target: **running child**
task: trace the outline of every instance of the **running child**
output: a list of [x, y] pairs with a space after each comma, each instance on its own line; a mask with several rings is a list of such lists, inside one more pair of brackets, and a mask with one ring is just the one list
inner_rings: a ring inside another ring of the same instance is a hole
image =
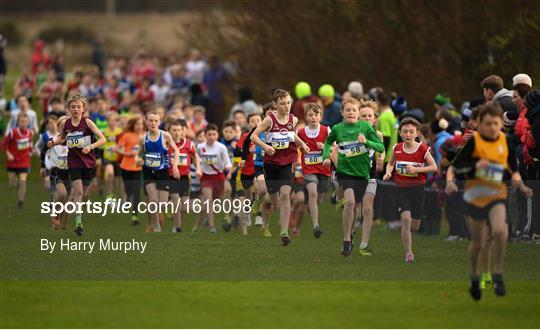
[[321, 119], [322, 109], [317, 103], [308, 103], [304, 105], [304, 112], [307, 126], [298, 130], [298, 134], [299, 138], [306, 142], [310, 150], [308, 153], [301, 152], [301, 162], [305, 185], [305, 194], [308, 201], [308, 206], [313, 226], [313, 234], [316, 239], [322, 237], [322, 231], [319, 225], [318, 206], [322, 201], [328, 188], [328, 184], [330, 173], [330, 168], [323, 165], [323, 153], [324, 143], [330, 132], [330, 128], [320, 124]]
[[[178, 150], [178, 166], [179, 178], [175, 179], [173, 175], [172, 166], [169, 170], [170, 182], [170, 194], [173, 205], [177, 205], [179, 201], [181, 208], [173, 216], [174, 223], [173, 232], [179, 233], [182, 232], [181, 222], [182, 220], [182, 213], [185, 213], [190, 191], [190, 167], [192, 162], [195, 162], [196, 175], [199, 179], [202, 175], [200, 164], [200, 159], [196, 151], [195, 145], [191, 140], [187, 139], [188, 126], [185, 120], [181, 119], [177, 119], [170, 124], [169, 131], [175, 143]], [[171, 163], [174, 155], [173, 149], [169, 146], [169, 155], [171, 158]]]
[[[249, 137], [256, 127], [261, 123], [262, 119], [260, 113], [253, 113], [248, 116], [248, 120], [249, 130], [243, 134], [238, 141], [237, 145], [237, 149], [241, 149], [241, 160], [239, 164], [242, 184], [245, 199], [254, 200], [253, 190], [256, 174], [255, 163], [258, 162], [259, 168], [258, 174], [264, 178], [264, 173], [262, 169], [262, 155], [257, 155], [255, 146], [251, 141]], [[259, 208], [258, 210], [257, 208], [255, 225], [262, 226], [262, 219]], [[245, 221], [251, 214], [244, 214]], [[257, 189], [254, 193], [257, 194]], [[259, 199], [259, 196], [254, 197]]]
[[[268, 112], [267, 116], [255, 130], [251, 136], [251, 140], [265, 151], [264, 162], [265, 179], [271, 202], [275, 209], [279, 205], [280, 213], [281, 241], [284, 246], [290, 244], [290, 238], [288, 232], [289, 222], [291, 210], [290, 197], [291, 189], [293, 182], [293, 177], [292, 165], [297, 159], [297, 145], [302, 148], [305, 152], [309, 152], [309, 148], [297, 135], [294, 129], [298, 122], [298, 120], [294, 115], [290, 114], [291, 104], [291, 97], [289, 93], [282, 89], [278, 89], [273, 92], [273, 100], [276, 106], [277, 112]], [[265, 132], [265, 142], [261, 141], [260, 134]]]
[[[226, 172], [225, 174], [229, 177], [225, 182], [223, 200], [232, 200], [236, 195], [236, 185], [235, 180], [237, 175], [238, 167], [234, 159], [234, 151], [237, 145], [237, 134], [236, 125], [234, 121], [225, 121], [222, 128], [223, 137], [219, 140], [227, 149], [230, 161], [232, 165], [231, 173]], [[224, 218], [222, 222], [222, 227], [225, 232], [229, 232], [232, 226], [231, 217], [229, 213], [225, 213]]]
[[2, 147], [6, 154], [7, 161], [6, 165], [9, 179], [9, 184], [10, 188], [14, 188], [18, 185], [18, 195], [17, 208], [21, 209], [25, 200], [27, 175], [30, 171], [31, 167], [30, 161], [33, 150], [32, 146], [34, 133], [28, 126], [30, 122], [29, 115], [21, 111], [17, 117], [17, 127], [11, 129], [2, 142]]
[[437, 166], [433, 157], [430, 152], [430, 147], [423, 143], [416, 141], [421, 124], [415, 119], [408, 117], [401, 121], [398, 130], [400, 136], [403, 141], [395, 145], [389, 159], [383, 180], [388, 181], [394, 174], [394, 181], [397, 186], [397, 204], [402, 223], [401, 228], [401, 237], [405, 252], [405, 261], [409, 263], [414, 262], [414, 255], [412, 249], [412, 235], [411, 231], [418, 231], [423, 213], [424, 203], [425, 185], [428, 173], [437, 172]]
[[119, 115], [115, 112], [110, 112], [107, 117], [108, 126], [104, 129], [103, 133], [107, 141], [104, 145], [103, 152], [104, 180], [106, 184], [106, 198], [110, 199], [114, 197], [115, 179], [121, 176], [118, 160], [119, 156], [116, 146], [118, 136], [122, 133], [122, 129], [118, 127], [119, 119]]
[[141, 180], [141, 167], [136, 165], [136, 157], [139, 152], [139, 141], [145, 135], [144, 128], [144, 121], [142, 117], [138, 116], [133, 116], [128, 121], [124, 132], [118, 142], [116, 151], [122, 156], [119, 166], [121, 170], [124, 188], [127, 201], [131, 203], [132, 207], [132, 215], [131, 220], [133, 225], [138, 225], [140, 222], [138, 215], [138, 206], [140, 202]]
[[[52, 201], [62, 203], [66, 203], [68, 200], [69, 194], [71, 190], [67, 160], [69, 150], [66, 145], [56, 145], [49, 149], [47, 145], [48, 140], [41, 145], [40, 156], [41, 164], [40, 173], [42, 176], [46, 175], [50, 175], [50, 189], [52, 196]], [[63, 212], [63, 213], [52, 218], [52, 228], [66, 230], [67, 222], [69, 216], [68, 212]], [[62, 116], [59, 120], [53, 120], [58, 126], [62, 126], [67, 118]], [[54, 133], [50, 135], [49, 139], [55, 139], [58, 135], [58, 127]]]
[[477, 109], [477, 129], [457, 155], [452, 165], [455, 174], [466, 179], [463, 199], [466, 205], [465, 210], [469, 220], [469, 227], [471, 242], [469, 248], [469, 259], [471, 279], [471, 286], [469, 292], [474, 300], [481, 300], [481, 293], [478, 260], [482, 249], [486, 246], [489, 236], [493, 240], [494, 260], [492, 278], [495, 295], [504, 296], [506, 292], [503, 276], [503, 263], [508, 235], [508, 228], [506, 222], [506, 209], [507, 189], [504, 179], [508, 179], [508, 173], [513, 186], [517, 186], [522, 193], [528, 198], [532, 197], [532, 190], [524, 184], [519, 173], [514, 149], [510, 148], [505, 135], [501, 130], [503, 124], [501, 106], [496, 102], [489, 102]]
[[[50, 139], [56, 137], [58, 134], [58, 118], [55, 114], [46, 116], [42, 125], [42, 132], [39, 136], [38, 140], [34, 146], [34, 154], [41, 158], [42, 154], [42, 149], [47, 143]], [[45, 169], [44, 171], [40, 171], [40, 173], [44, 178], [44, 186], [47, 191], [51, 188], [50, 179], [49, 173]]]
[[[164, 205], [169, 200], [169, 167], [173, 166], [172, 174], [175, 179], [179, 178], [178, 163], [178, 158], [179, 152], [174, 141], [169, 133], [159, 129], [161, 123], [160, 116], [157, 111], [149, 111], [146, 115], [146, 124], [148, 131], [145, 135], [139, 139], [139, 149], [136, 158], [136, 164], [143, 167], [143, 175], [145, 190], [147, 194], [149, 203]], [[160, 212], [158, 207], [155, 212], [150, 213], [150, 223], [146, 231], [161, 232], [160, 219]], [[172, 164], [169, 164], [169, 147], [173, 150], [175, 155], [172, 159]]]
[[[385, 158], [385, 150], [381, 153], [376, 152], [372, 149], [370, 149], [369, 156], [370, 156], [371, 166], [370, 178], [362, 202], [362, 234], [360, 246], [360, 252], [362, 255], [369, 256], [374, 252], [368, 248], [369, 240], [371, 232], [373, 220], [373, 206], [377, 188], [377, 180], [376, 178], [377, 172], [382, 172]], [[375, 129], [376, 113], [378, 113], [378, 106], [376, 102], [372, 101], [368, 101], [360, 100], [360, 120], [368, 122]], [[380, 131], [376, 130], [377, 135], [382, 142], [383, 136]]]
[[[104, 144], [106, 140], [102, 132], [99, 130], [94, 122], [88, 118], [83, 118], [87, 103], [86, 98], [80, 95], [73, 95], [68, 102], [68, 108], [71, 116], [62, 125], [59, 136], [53, 140], [48, 142], [48, 147], [51, 148], [56, 145], [65, 144], [69, 148], [67, 161], [69, 170], [69, 176], [72, 187], [73, 200], [76, 205], [81, 202], [87, 197], [88, 187], [95, 176], [96, 158], [94, 150]], [[83, 236], [82, 213], [77, 213], [75, 217], [76, 226], [75, 233], [79, 236]], [[94, 135], [98, 138], [96, 142], [92, 142]]]
[[363, 121], [359, 121], [359, 101], [353, 98], [343, 100], [341, 107], [341, 114], [343, 117], [343, 121], [333, 126], [331, 131], [326, 140], [323, 151], [323, 164], [329, 168], [331, 161], [329, 158], [332, 146], [335, 142], [339, 145], [338, 156], [338, 161], [336, 171], [336, 176], [340, 186], [343, 191], [345, 202], [343, 212], [343, 246], [341, 254], [346, 257], [351, 255], [352, 251], [352, 228], [355, 217], [355, 211], [356, 207], [361, 205], [363, 196], [370, 178], [370, 166], [369, 149], [373, 149], [378, 152], [384, 152], [384, 146], [378, 137], [376, 132], [371, 125]]
[[[208, 124], [205, 129], [206, 142], [202, 143], [197, 146], [197, 152], [201, 158], [201, 165], [202, 175], [200, 179], [201, 187], [203, 209], [192, 231], [195, 232], [198, 228], [204, 217], [206, 216], [211, 234], [216, 234], [216, 229], [214, 223], [214, 217], [213, 204], [214, 200], [218, 199], [223, 195], [225, 180], [230, 178], [230, 171], [232, 167], [227, 148], [222, 143], [218, 142], [219, 133], [218, 128], [215, 124]], [[229, 172], [227, 176], [223, 173]]]

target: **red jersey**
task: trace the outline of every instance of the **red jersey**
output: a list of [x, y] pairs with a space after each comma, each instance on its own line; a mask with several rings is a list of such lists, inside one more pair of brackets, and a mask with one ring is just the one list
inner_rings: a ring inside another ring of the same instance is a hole
[[291, 114], [288, 115], [288, 121], [284, 124], [279, 123], [275, 114], [270, 111], [267, 115], [271, 118], [272, 124], [269, 130], [265, 134], [266, 143], [273, 147], [276, 152], [272, 155], [265, 153], [263, 162], [265, 163], [285, 166], [297, 161], [297, 149], [295, 141], [294, 120], [294, 116]]
[[[192, 141], [188, 139], [183, 140], [175, 144], [179, 150], [179, 164], [178, 166], [180, 176], [189, 176], [190, 174], [191, 157], [195, 154], [196, 150], [194, 145]], [[173, 154], [174, 154], [173, 149], [169, 146], [168, 152], [169, 156], [169, 164], [172, 164]], [[172, 165], [169, 168], [169, 175], [171, 176], [173, 175], [172, 170]]]
[[[249, 152], [243, 168], [241, 170], [241, 174], [248, 176], [254, 175], [255, 171], [254, 164], [254, 159], [256, 156], [253, 152]], [[249, 135], [250, 131], [247, 131], [240, 137], [236, 145], [241, 147], [243, 146], [248, 135]], [[249, 148], [254, 145], [252, 141], [250, 144], [249, 142]]]
[[313, 133], [309, 127], [301, 128], [297, 133], [300, 139], [304, 141], [308, 146], [311, 152], [307, 153], [301, 152], [301, 159], [303, 175], [312, 174], [321, 174], [326, 176], [330, 176], [330, 167], [323, 166], [323, 149], [317, 147], [317, 142], [324, 143], [330, 131], [328, 127], [323, 125], [319, 125], [319, 129]]
[[412, 165], [416, 167], [425, 167], [425, 160], [430, 151], [430, 147], [423, 143], [419, 143], [417, 148], [413, 153], [409, 153], [404, 150], [404, 143], [402, 142], [395, 145], [393, 149], [393, 152], [395, 160], [394, 175], [394, 180], [398, 187], [403, 187], [420, 185], [424, 185], [426, 183], [427, 173], [411, 173], [407, 171], [406, 166], [408, 165]]
[[7, 168], [31, 168], [30, 159], [33, 147], [32, 138], [33, 140], [33, 131], [29, 129], [24, 129], [22, 130], [15, 126], [8, 134], [5, 138], [2, 144], [3, 149], [9, 151], [14, 157], [14, 161], [7, 160]]

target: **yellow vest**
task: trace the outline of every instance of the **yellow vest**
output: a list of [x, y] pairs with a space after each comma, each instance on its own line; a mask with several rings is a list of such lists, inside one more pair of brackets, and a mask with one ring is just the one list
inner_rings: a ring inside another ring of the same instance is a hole
[[486, 169], [475, 170], [475, 178], [467, 180], [465, 187], [464, 200], [469, 203], [479, 208], [485, 207], [489, 204], [497, 200], [505, 200], [507, 197], [507, 191], [505, 183], [503, 181], [504, 174], [508, 169], [508, 150], [506, 136], [501, 132], [495, 141], [490, 141], [483, 138], [478, 132], [474, 132], [472, 137], [474, 141], [475, 146], [472, 157], [476, 159], [484, 159], [489, 161], [490, 165]]

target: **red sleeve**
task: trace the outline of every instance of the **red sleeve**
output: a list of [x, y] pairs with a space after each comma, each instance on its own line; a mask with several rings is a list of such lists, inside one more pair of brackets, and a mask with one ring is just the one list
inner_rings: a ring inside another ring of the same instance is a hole
[[515, 126], [515, 132], [518, 138], [523, 141], [522, 137], [526, 134], [529, 127], [529, 124], [527, 119], [525, 116], [527, 109], [523, 104], [518, 118], [518, 119]]
[[13, 139], [13, 131], [9, 131], [9, 132], [2, 142], [2, 149], [5, 151], [7, 151], [9, 147], [9, 145]]

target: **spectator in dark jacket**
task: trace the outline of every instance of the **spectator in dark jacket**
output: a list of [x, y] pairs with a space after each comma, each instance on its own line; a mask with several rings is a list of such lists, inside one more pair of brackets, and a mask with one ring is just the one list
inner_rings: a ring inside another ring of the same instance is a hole
[[494, 101], [498, 102], [501, 106], [504, 112], [510, 111], [513, 112], [519, 111], [513, 101], [513, 96], [512, 91], [507, 90], [503, 86], [503, 80], [501, 77], [494, 75], [490, 75], [484, 79], [481, 83], [481, 87], [486, 101]]
[[533, 204], [531, 232], [534, 233], [533, 239], [538, 242], [540, 239], [540, 90], [533, 90], [525, 96], [525, 104], [527, 108], [527, 112], [526, 117], [530, 124], [531, 130], [527, 133], [526, 142], [532, 162], [527, 167], [527, 179], [529, 184], [533, 190]]
[[325, 84], [320, 87], [318, 93], [323, 102], [325, 107], [323, 117], [321, 124], [331, 127], [338, 123], [342, 121], [341, 108], [340, 102], [336, 98], [335, 90], [331, 85]]

